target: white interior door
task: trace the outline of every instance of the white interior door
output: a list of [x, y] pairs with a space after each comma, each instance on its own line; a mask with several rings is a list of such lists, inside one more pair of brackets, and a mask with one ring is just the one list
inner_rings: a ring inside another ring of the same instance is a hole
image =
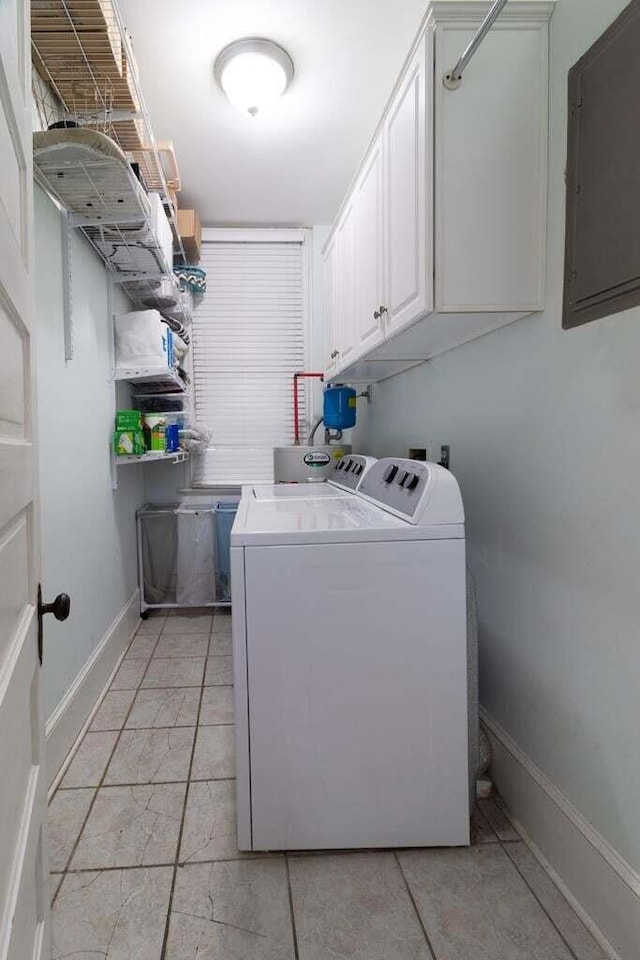
[[0, 772], [0, 960], [34, 960], [49, 957], [49, 906], [43, 826], [46, 796], [44, 756], [44, 731], [40, 697], [40, 671], [37, 646], [37, 589], [39, 572], [36, 453], [34, 443], [34, 365], [31, 279], [32, 261], [32, 173], [29, 3], [22, 0], [2, 0], [0, 7], [0, 339], [3, 349], [3, 370], [0, 391]]

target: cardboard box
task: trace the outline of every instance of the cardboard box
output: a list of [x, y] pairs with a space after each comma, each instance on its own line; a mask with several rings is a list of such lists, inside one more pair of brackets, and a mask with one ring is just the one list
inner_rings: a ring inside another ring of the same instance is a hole
[[179, 209], [177, 212], [179, 233], [181, 238], [184, 250], [188, 263], [195, 264], [199, 262], [201, 253], [202, 229], [197, 211], [193, 210], [185, 210]]

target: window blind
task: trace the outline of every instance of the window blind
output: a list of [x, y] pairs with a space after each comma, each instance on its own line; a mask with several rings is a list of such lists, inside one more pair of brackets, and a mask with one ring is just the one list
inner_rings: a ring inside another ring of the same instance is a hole
[[[193, 359], [195, 417], [212, 432], [208, 451], [193, 460], [193, 484], [199, 486], [273, 482], [273, 447], [294, 443], [292, 391], [293, 373], [304, 369], [306, 343], [302, 249], [301, 242], [213, 242], [203, 242], [201, 264], [207, 274], [207, 290], [193, 320]], [[300, 390], [300, 421], [306, 420], [304, 390]]]

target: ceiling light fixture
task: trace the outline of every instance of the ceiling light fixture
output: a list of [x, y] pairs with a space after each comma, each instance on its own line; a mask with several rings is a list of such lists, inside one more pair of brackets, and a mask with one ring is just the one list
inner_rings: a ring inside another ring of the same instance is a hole
[[247, 38], [232, 42], [220, 52], [216, 59], [214, 69], [216, 80], [231, 102], [237, 109], [254, 117], [279, 99], [288, 87], [294, 75], [294, 67], [291, 58], [283, 48], [271, 40], [258, 38]]

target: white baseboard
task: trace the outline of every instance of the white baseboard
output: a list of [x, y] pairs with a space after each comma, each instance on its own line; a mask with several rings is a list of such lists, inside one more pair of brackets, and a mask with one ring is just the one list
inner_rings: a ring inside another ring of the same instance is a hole
[[97, 701], [122, 657], [135, 630], [139, 624], [140, 598], [139, 589], [136, 589], [110, 625], [90, 657], [80, 671], [46, 723], [47, 762], [48, 780], [50, 784], [58, 781], [61, 767], [78, 737], [84, 729]]
[[613, 960], [636, 960], [640, 955], [640, 876], [530, 759], [496, 721], [481, 708], [481, 718], [488, 731], [493, 751], [491, 773], [498, 790], [507, 804], [515, 822], [532, 851], [556, 883], [607, 954]]

